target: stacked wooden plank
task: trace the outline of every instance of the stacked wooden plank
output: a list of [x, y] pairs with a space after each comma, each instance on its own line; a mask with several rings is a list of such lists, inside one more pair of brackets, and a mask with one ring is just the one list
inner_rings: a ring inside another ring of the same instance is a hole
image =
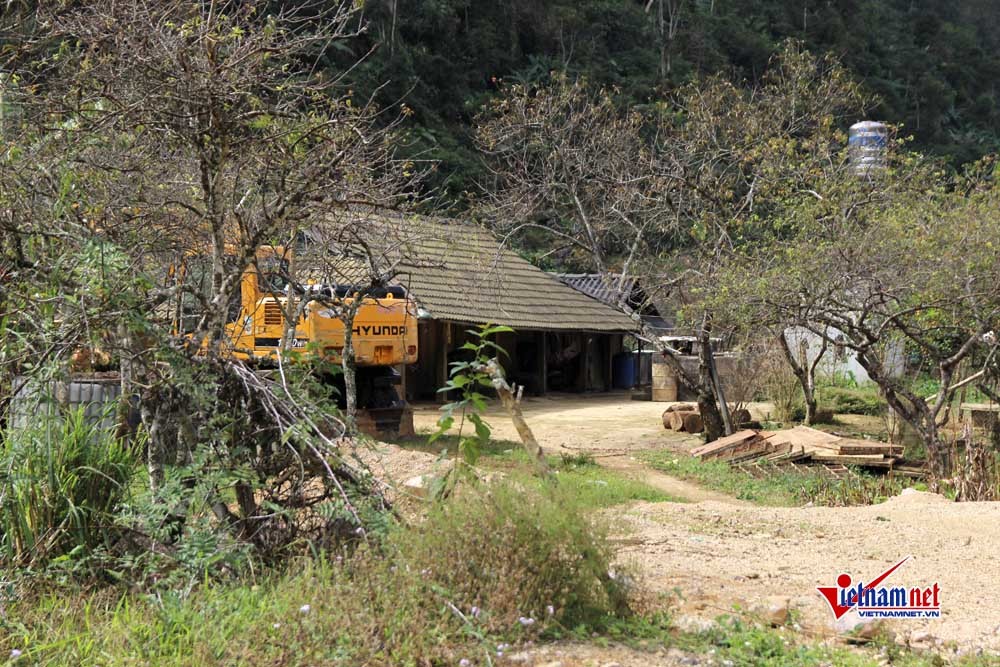
[[762, 460], [777, 464], [786, 463], [818, 463], [830, 465], [848, 465], [884, 468], [892, 468], [902, 455], [902, 447], [880, 442], [846, 438], [803, 426], [799, 426], [792, 429], [773, 432], [750, 429], [743, 430], [693, 449], [691, 453], [704, 460], [723, 460], [735, 465], [745, 462]]

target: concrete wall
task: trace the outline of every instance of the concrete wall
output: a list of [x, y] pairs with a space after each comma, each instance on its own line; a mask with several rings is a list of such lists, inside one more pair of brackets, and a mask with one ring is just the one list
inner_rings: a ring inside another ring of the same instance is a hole
[[[853, 377], [858, 384], [866, 384], [871, 382], [869, 375], [858, 361], [856, 353], [844, 346], [829, 345], [817, 369], [817, 379], [831, 379], [836, 375]], [[786, 329], [786, 337], [793, 352], [798, 356], [801, 345], [806, 347], [806, 356], [810, 363], [814, 362], [822, 347], [822, 339], [815, 333], [800, 327]], [[902, 376], [905, 369], [905, 361], [901, 344], [887, 351], [884, 363], [896, 377]], [[836, 339], [840, 332], [831, 329], [831, 338]]]

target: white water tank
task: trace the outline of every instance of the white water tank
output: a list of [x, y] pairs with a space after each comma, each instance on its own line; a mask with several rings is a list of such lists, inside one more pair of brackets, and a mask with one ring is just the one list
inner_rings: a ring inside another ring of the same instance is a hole
[[862, 121], [851, 126], [849, 133], [849, 155], [851, 166], [855, 174], [862, 176], [872, 176], [884, 169], [886, 165], [886, 156], [888, 148], [888, 128], [885, 123], [876, 121]]

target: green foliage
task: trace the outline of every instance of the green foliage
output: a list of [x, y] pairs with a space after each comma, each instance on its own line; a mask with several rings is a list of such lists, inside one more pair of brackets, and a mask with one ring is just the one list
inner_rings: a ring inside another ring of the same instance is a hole
[[558, 492], [495, 485], [435, 506], [424, 525], [397, 528], [379, 550], [364, 549], [332, 559], [297, 563], [284, 575], [221, 584], [208, 582], [189, 596], [168, 595], [148, 596], [104, 590], [95, 594], [69, 591], [35, 595], [12, 601], [0, 621], [0, 656], [14, 649], [24, 652], [23, 659], [38, 665], [107, 665], [133, 661], [161, 665], [282, 664], [338, 665], [345, 664], [456, 664], [463, 658], [487, 665], [502, 643], [567, 631], [567, 627], [596, 632], [628, 617], [625, 577], [610, 574], [613, 552], [601, 528], [596, 527]]
[[130, 487], [138, 467], [137, 452], [142, 450], [142, 442], [131, 443], [115, 438], [85, 418], [80, 408], [61, 417], [43, 415], [32, 429], [8, 429], [0, 447], [0, 561], [12, 565], [43, 569], [53, 564], [71, 570], [76, 562], [82, 562], [97, 549], [110, 543], [116, 534], [115, 516], [130, 496]]
[[801, 39], [811, 52], [837, 54], [880, 100], [871, 116], [901, 124], [918, 139], [918, 147], [961, 164], [998, 149], [996, 94], [980, 84], [994, 79], [1000, 65], [1000, 40], [987, 27], [1000, 21], [997, 4], [983, 0], [955, 4], [937, 0], [918, 3], [879, 0], [805, 5], [789, 0], [755, 0], [749, 4], [670, 0], [680, 19], [672, 35], [661, 34], [656, 2], [647, 13], [645, 1], [613, 2], [606, 0], [523, 0], [471, 3], [467, 0], [417, 0], [407, 3], [365, 3], [369, 30], [344, 59], [380, 46], [351, 76], [359, 99], [375, 91], [383, 105], [404, 99], [413, 112], [408, 153], [441, 160], [434, 183], [445, 188], [449, 205], [467, 206], [467, 196], [486, 175], [472, 148], [469, 127], [471, 117], [496, 90], [499, 80], [533, 86], [546, 83], [554, 70], [617, 90], [622, 105], [647, 104], [686, 82], [720, 73], [738, 80], [757, 80], [785, 38]]
[[886, 407], [885, 401], [879, 396], [875, 385], [869, 385], [864, 387], [850, 388], [831, 386], [819, 387], [817, 391], [818, 398], [821, 404], [835, 413], [844, 414], [867, 415], [877, 416], [885, 413]]
[[793, 506], [809, 503], [828, 506], [845, 506], [879, 503], [899, 493], [912, 482], [884, 476], [875, 476], [860, 471], [836, 480], [817, 470], [796, 471], [784, 466], [761, 464], [757, 475], [722, 461], [702, 461], [697, 458], [669, 452], [648, 452], [644, 459], [654, 468], [679, 477], [695, 481], [709, 488], [762, 505]]
[[424, 524], [399, 534], [390, 544], [412, 571], [421, 571], [460, 610], [479, 609], [477, 624], [488, 632], [513, 637], [535, 637], [551, 627], [599, 624], [610, 612], [625, 609], [627, 591], [621, 578], [609, 577], [614, 553], [601, 528], [581, 514], [573, 492], [556, 487], [529, 489], [517, 483], [495, 484], [460, 494], [454, 500], [434, 507]]
[[[429, 438], [429, 444], [433, 444], [437, 439], [452, 429], [455, 424], [457, 412], [459, 421], [458, 448], [459, 464], [454, 468], [459, 474], [468, 473], [477, 462], [485, 446], [490, 442], [492, 430], [481, 414], [486, 411], [488, 397], [482, 392], [493, 389], [491, 377], [486, 369], [494, 359], [494, 354], [506, 354], [505, 350], [488, 338], [497, 334], [514, 331], [509, 326], [484, 325], [476, 329], [466, 331], [477, 340], [464, 343], [460, 349], [470, 353], [469, 360], [452, 362], [449, 380], [437, 393], [458, 392], [459, 398], [441, 407], [442, 414], [437, 423], [437, 429]], [[465, 435], [465, 423], [467, 419], [473, 426], [473, 433]], [[451, 485], [458, 478], [453, 474], [448, 475]]]

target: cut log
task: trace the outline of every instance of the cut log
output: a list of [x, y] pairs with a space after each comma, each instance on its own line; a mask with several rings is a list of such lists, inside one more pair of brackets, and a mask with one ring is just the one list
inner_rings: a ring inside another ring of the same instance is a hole
[[683, 431], [690, 433], [699, 433], [703, 431], [703, 422], [700, 414], [695, 412], [693, 413], [683, 413]]
[[698, 412], [698, 407], [696, 403], [676, 403], [665, 408], [665, 412]]
[[667, 416], [669, 424], [669, 428], [675, 431], [679, 431], [683, 429], [683, 414], [689, 414], [691, 413], [669, 412]]

